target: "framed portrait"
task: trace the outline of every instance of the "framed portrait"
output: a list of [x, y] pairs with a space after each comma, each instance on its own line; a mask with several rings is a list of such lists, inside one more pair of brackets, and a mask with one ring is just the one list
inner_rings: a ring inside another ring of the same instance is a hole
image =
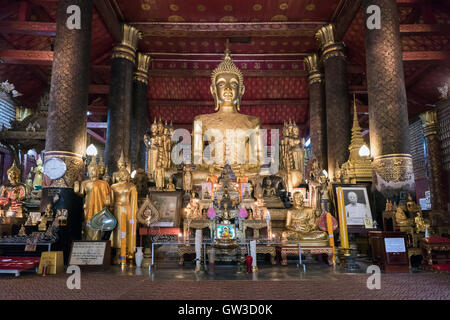
[[201, 199], [205, 199], [206, 191], [208, 192], [210, 199], [212, 196], [212, 183], [210, 182], [203, 182], [202, 184]]
[[182, 191], [151, 191], [150, 196], [152, 201], [157, 208], [160, 214], [160, 220], [154, 225], [161, 227], [179, 227], [180, 223], [180, 217], [182, 197]]
[[[345, 209], [346, 221], [348, 226], [369, 227], [369, 221], [373, 221], [372, 210], [372, 204], [370, 200], [370, 184], [342, 184], [344, 185], [333, 184], [334, 197], [338, 202], [337, 192], [337, 188], [341, 185], [344, 197]], [[334, 207], [338, 208], [337, 202]]]
[[249, 183], [240, 183], [241, 197], [242, 200], [244, 197], [245, 192], [247, 191], [250, 196], [251, 194], [251, 184]]

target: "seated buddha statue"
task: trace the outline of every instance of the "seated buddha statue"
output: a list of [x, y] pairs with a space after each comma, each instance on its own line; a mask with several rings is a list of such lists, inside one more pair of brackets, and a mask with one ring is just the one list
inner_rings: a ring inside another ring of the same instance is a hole
[[293, 196], [294, 208], [287, 211], [285, 230], [282, 234], [282, 241], [298, 241], [303, 244], [320, 245], [328, 245], [328, 236], [326, 232], [320, 231], [318, 227], [316, 214], [313, 208], [305, 207], [303, 205], [303, 195], [299, 192], [295, 192]]
[[404, 210], [404, 206], [403, 205], [399, 205], [395, 213], [395, 219], [396, 225], [402, 227], [413, 226], [414, 224], [414, 219], [412, 218], [408, 218]]
[[[259, 167], [263, 160], [262, 155], [262, 138], [260, 134], [261, 120], [257, 117], [240, 114], [240, 102], [245, 90], [242, 73], [234, 63], [227, 47], [223, 60], [212, 73], [210, 90], [215, 102], [215, 113], [199, 115], [195, 117], [193, 125], [193, 159], [197, 168], [194, 177], [195, 182], [203, 180], [208, 176], [207, 165], [213, 165], [220, 169], [227, 163], [231, 166], [234, 172], [239, 172], [239, 167], [246, 164], [246, 174], [259, 172]], [[211, 158], [207, 159], [206, 154], [211, 154]], [[204, 145], [204, 140], [208, 141], [209, 145]]]
[[276, 190], [276, 189], [273, 185], [272, 187], [272, 183], [271, 179], [266, 179], [265, 184], [265, 186], [263, 190], [263, 197], [266, 198], [273, 198], [277, 197]]
[[21, 201], [25, 199], [28, 193], [28, 189], [27, 186], [19, 181], [20, 177], [20, 170], [14, 161], [11, 167], [8, 169], [7, 174], [9, 182], [4, 185], [0, 187], [0, 195], [2, 202], [4, 206], [10, 203], [9, 211], [16, 212], [21, 212]]

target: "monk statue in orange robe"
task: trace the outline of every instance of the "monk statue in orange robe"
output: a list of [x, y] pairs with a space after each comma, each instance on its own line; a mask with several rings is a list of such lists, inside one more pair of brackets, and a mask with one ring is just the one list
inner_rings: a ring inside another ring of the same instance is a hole
[[126, 167], [122, 167], [117, 173], [118, 182], [112, 185], [111, 188], [113, 192], [114, 206], [114, 215], [118, 223], [112, 234], [112, 247], [116, 249], [116, 255], [112, 263], [125, 265], [127, 258], [131, 264], [133, 262], [136, 244], [137, 217], [138, 205], [138, 195], [136, 186], [130, 182], [130, 174]]
[[101, 232], [91, 229], [87, 224], [92, 217], [94, 215], [100, 211], [106, 206], [109, 207], [113, 202], [111, 188], [107, 182], [99, 179], [99, 169], [95, 158], [93, 158], [88, 167], [89, 180], [80, 182], [75, 180], [74, 189], [75, 193], [85, 197], [84, 206], [83, 240], [100, 240]]

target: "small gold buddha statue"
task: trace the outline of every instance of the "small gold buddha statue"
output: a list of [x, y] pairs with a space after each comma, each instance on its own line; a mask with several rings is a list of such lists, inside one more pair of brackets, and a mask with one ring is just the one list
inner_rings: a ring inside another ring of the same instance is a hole
[[[193, 160], [198, 169], [194, 173], [194, 180], [198, 181], [206, 167], [205, 161], [220, 167], [224, 166], [227, 162], [235, 170], [245, 163], [247, 172], [259, 172], [259, 165], [263, 162], [262, 155], [262, 138], [260, 134], [261, 122], [259, 118], [246, 115], [240, 113], [240, 102], [245, 90], [242, 72], [237, 68], [232, 59], [227, 45], [223, 60], [212, 73], [210, 90], [215, 102], [215, 113], [199, 115], [195, 117], [193, 125]], [[205, 146], [203, 138], [205, 134], [209, 137], [210, 143], [214, 144], [214, 148], [208, 147], [211, 152], [211, 162], [203, 158]], [[242, 146], [235, 141], [243, 142]]]
[[44, 172], [42, 164], [43, 164], [42, 160], [43, 159], [39, 158], [36, 163], [38, 165], [33, 169], [32, 170], [34, 174], [33, 185], [34, 190], [41, 190], [42, 188], [43, 174]]
[[319, 230], [318, 227], [316, 214], [313, 208], [305, 207], [303, 205], [303, 196], [301, 192], [295, 192], [293, 196], [294, 208], [287, 211], [286, 224], [285, 226], [286, 230], [282, 234], [282, 241], [299, 241], [304, 244], [315, 245], [328, 245], [328, 237], [327, 233]]
[[273, 186], [272, 185], [272, 180], [268, 178], [268, 179], [265, 180], [265, 186], [263, 190], [263, 197], [266, 198], [270, 198], [277, 197], [276, 190], [277, 189]]
[[11, 205], [8, 211], [17, 212], [16, 217], [21, 217], [21, 203], [26, 197], [28, 195], [27, 186], [19, 181], [20, 177], [20, 170], [17, 166], [15, 160], [9, 170], [8, 168], [7, 174], [9, 182], [4, 185], [0, 187], [0, 197], [6, 199], [11, 200]]
[[423, 212], [419, 211], [414, 219], [416, 229], [416, 233], [421, 233], [426, 231], [426, 229], [430, 227], [430, 223], [426, 221], [425, 220], [422, 215], [422, 213]]
[[175, 185], [174, 185], [172, 176], [170, 176], [169, 179], [169, 181], [166, 188], [166, 191], [176, 191]]
[[401, 227], [404, 226], [413, 226], [414, 222], [414, 219], [412, 218], [408, 218], [406, 215], [405, 211], [403, 210], [404, 206], [400, 205], [397, 209], [395, 213], [395, 219], [396, 225]]
[[47, 219], [45, 215], [41, 217], [41, 221], [39, 225], [38, 226], [38, 230], [41, 231], [46, 231], [47, 229]]

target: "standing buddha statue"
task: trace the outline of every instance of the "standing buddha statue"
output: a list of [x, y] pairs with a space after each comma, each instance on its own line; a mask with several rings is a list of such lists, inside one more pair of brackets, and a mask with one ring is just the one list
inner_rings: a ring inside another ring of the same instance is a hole
[[99, 171], [95, 157], [93, 158], [88, 167], [89, 180], [85, 180], [81, 182], [75, 180], [74, 187], [74, 192], [85, 197], [83, 208], [84, 209], [83, 236], [84, 240], [100, 240], [101, 235], [99, 231], [96, 231], [90, 228], [87, 224], [92, 217], [106, 206], [110, 206], [113, 202], [111, 189], [107, 181], [99, 180]]
[[123, 166], [117, 174], [118, 182], [112, 185], [111, 188], [113, 192], [114, 206], [114, 215], [118, 223], [112, 234], [112, 247], [117, 249], [116, 256], [114, 260], [116, 264], [120, 263], [124, 266], [127, 257], [131, 261], [133, 260], [136, 243], [136, 231], [137, 223], [136, 216], [138, 209], [138, 195], [136, 187], [133, 183], [130, 182], [130, 172]]
[[34, 190], [40, 190], [42, 189], [42, 185], [43, 173], [44, 172], [42, 164], [42, 160], [43, 159], [39, 158], [36, 163], [38, 165], [32, 170], [34, 173], [33, 186]]

